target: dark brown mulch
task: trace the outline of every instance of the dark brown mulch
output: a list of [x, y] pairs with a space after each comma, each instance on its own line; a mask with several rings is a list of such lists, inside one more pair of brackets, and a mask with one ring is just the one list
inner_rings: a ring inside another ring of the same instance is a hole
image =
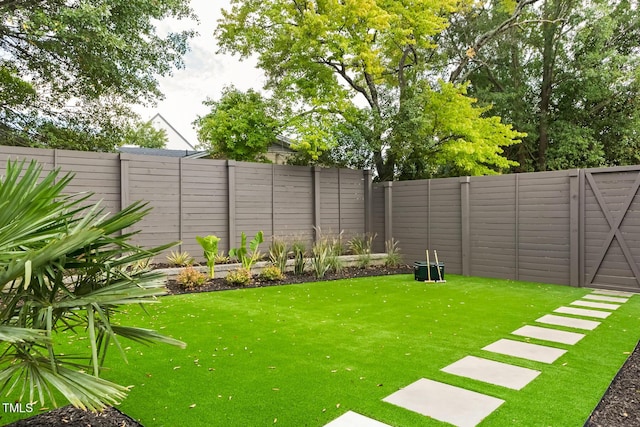
[[143, 427], [142, 425], [125, 414], [114, 408], [110, 407], [99, 413], [94, 413], [75, 408], [70, 405], [60, 408], [9, 424], [7, 427], [55, 427], [59, 426], [70, 427]]
[[[640, 427], [640, 342], [636, 347], [616, 376], [600, 402], [584, 425], [586, 427]], [[70, 406], [61, 408], [10, 424], [6, 427], [49, 427], [54, 426], [77, 427], [143, 427], [141, 424], [114, 408], [108, 408], [102, 413], [95, 414], [77, 409]], [[338, 274], [334, 273], [328, 274], [324, 280], [335, 280], [339, 279], [382, 275], [412, 273], [413, 269], [407, 265], [396, 269], [384, 267], [372, 267], [367, 269], [347, 268]], [[192, 292], [204, 292], [236, 289], [240, 287], [227, 285], [222, 278], [209, 281], [202, 287], [194, 291], [187, 291], [183, 289], [174, 281], [169, 282], [168, 287], [171, 294], [182, 294]], [[261, 282], [257, 280], [241, 288], [249, 288], [318, 281], [314, 276], [305, 274], [300, 276], [287, 275], [284, 280], [277, 282]]]
[[283, 280], [275, 281], [262, 281], [255, 277], [250, 284], [242, 286], [227, 284], [224, 278], [217, 278], [210, 280], [203, 285], [197, 288], [188, 290], [183, 288], [174, 280], [169, 280], [167, 286], [169, 290], [170, 294], [181, 294], [252, 288], [283, 285], [343, 279], [398, 274], [413, 274], [413, 268], [405, 265], [396, 268], [392, 268], [384, 266], [371, 266], [367, 268], [348, 267], [343, 269], [339, 273], [331, 272], [326, 274], [324, 278], [318, 279], [312, 274], [307, 272], [300, 275], [296, 275], [289, 273], [286, 274]]
[[585, 427], [636, 427], [640, 426], [640, 342], [636, 347], [614, 379], [602, 399], [593, 412], [585, 424]]

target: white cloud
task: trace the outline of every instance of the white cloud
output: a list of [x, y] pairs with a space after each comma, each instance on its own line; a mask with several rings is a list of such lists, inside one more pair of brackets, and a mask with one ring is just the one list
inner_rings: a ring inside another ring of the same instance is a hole
[[[218, 99], [224, 86], [233, 85], [242, 90], [252, 89], [261, 89], [264, 83], [264, 74], [256, 68], [256, 59], [241, 60], [236, 56], [217, 54], [218, 48], [213, 33], [221, 16], [220, 8], [229, 8], [229, 0], [191, 0], [191, 4], [199, 18], [200, 22], [195, 29], [200, 34], [190, 41], [191, 50], [184, 56], [185, 68], [174, 71], [172, 76], [159, 78], [160, 88], [166, 98], [158, 102], [156, 107], [135, 106], [134, 109], [146, 120], [159, 113], [194, 146], [198, 143], [195, 130], [191, 124], [199, 115], [207, 114], [207, 108], [201, 104], [208, 98]], [[197, 25], [193, 22], [169, 20], [159, 23], [159, 31], [177, 31]], [[210, 6], [215, 2], [216, 7]]]

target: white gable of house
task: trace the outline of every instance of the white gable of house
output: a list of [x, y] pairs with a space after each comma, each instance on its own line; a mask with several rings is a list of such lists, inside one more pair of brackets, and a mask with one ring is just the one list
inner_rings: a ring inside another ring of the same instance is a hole
[[166, 131], [168, 140], [165, 148], [172, 150], [187, 150], [192, 151], [196, 148], [188, 141], [160, 114], [156, 114], [150, 121], [155, 129], [160, 130], [162, 129]]

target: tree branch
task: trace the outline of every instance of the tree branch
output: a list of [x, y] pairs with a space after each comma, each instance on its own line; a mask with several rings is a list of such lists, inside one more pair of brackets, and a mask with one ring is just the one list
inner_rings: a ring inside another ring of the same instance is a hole
[[[519, 24], [517, 20], [523, 12], [526, 7], [538, 1], [539, 0], [524, 0], [518, 2], [514, 11], [511, 16], [497, 27], [479, 36], [470, 48], [476, 53], [486, 44], [498, 35]], [[473, 58], [468, 55], [464, 55], [460, 63], [450, 75], [449, 82], [455, 82], [459, 77], [464, 69]]]

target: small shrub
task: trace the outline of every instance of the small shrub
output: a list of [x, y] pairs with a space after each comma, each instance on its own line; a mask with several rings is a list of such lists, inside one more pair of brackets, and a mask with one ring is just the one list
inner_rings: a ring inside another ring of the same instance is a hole
[[177, 281], [183, 288], [188, 289], [192, 289], [203, 285], [207, 280], [207, 276], [191, 266], [187, 266], [181, 271], [177, 277]]
[[370, 254], [359, 254], [356, 263], [359, 268], [364, 269], [370, 266], [371, 262], [371, 258]]
[[221, 239], [214, 235], [209, 235], [204, 237], [196, 236], [196, 239], [203, 249], [205, 258], [209, 269], [209, 276], [214, 279], [215, 258], [218, 253], [218, 244]]
[[398, 246], [398, 241], [395, 241], [392, 237], [392, 239], [385, 241], [385, 249], [386, 255], [385, 262], [385, 266], [392, 267], [397, 267], [401, 264], [402, 258], [400, 253], [400, 249]]
[[340, 232], [337, 236], [333, 236], [327, 239], [327, 241], [330, 246], [330, 253], [329, 258], [330, 270], [337, 273], [341, 271], [344, 267], [343, 262], [338, 258], [343, 254], [344, 250], [344, 246], [342, 240], [343, 232]]
[[260, 259], [262, 255], [258, 249], [259, 245], [264, 242], [263, 235], [263, 231], [259, 231], [254, 237], [254, 238], [249, 244], [249, 249], [247, 249], [247, 236], [243, 231], [241, 234], [241, 244], [239, 248], [234, 248], [229, 251], [229, 256], [237, 259], [242, 265], [244, 269], [250, 271], [252, 266]]
[[350, 250], [354, 255], [358, 255], [371, 254], [372, 247], [373, 241], [378, 234], [357, 234], [348, 242]]
[[261, 272], [259, 276], [261, 280], [270, 281], [276, 281], [284, 279], [284, 275], [278, 266], [274, 265], [270, 265], [265, 267]]
[[358, 256], [357, 265], [361, 268], [365, 268], [369, 266], [371, 262], [371, 254], [373, 241], [377, 234], [364, 234], [354, 236], [349, 242], [349, 247], [353, 254]]
[[225, 280], [228, 284], [239, 285], [246, 285], [250, 283], [252, 277], [250, 270], [243, 268], [239, 268], [229, 272], [225, 278]]
[[305, 256], [306, 254], [306, 247], [304, 243], [300, 241], [297, 241], [292, 244], [292, 249], [294, 256], [294, 274], [299, 275], [303, 274], [306, 266]]
[[318, 241], [313, 245], [312, 250], [312, 254], [310, 262], [311, 264], [311, 268], [316, 278], [323, 278], [329, 270], [331, 266], [330, 259], [332, 255], [332, 250], [331, 245], [328, 241], [323, 239]]
[[224, 254], [224, 251], [220, 251], [214, 256], [214, 260], [216, 264], [224, 264], [229, 262], [230, 260], [230, 258]]
[[130, 264], [130, 271], [134, 273], [149, 271], [150, 269], [151, 264], [153, 264], [153, 259], [151, 258], [144, 258], [136, 261]]
[[181, 252], [174, 252], [172, 251], [170, 255], [166, 257], [168, 263], [172, 266], [181, 267], [185, 267], [193, 264], [194, 259], [189, 253], [185, 251]]
[[278, 268], [282, 272], [286, 271], [286, 265], [288, 258], [288, 250], [286, 242], [274, 238], [270, 246], [269, 251], [269, 258], [272, 264]]

